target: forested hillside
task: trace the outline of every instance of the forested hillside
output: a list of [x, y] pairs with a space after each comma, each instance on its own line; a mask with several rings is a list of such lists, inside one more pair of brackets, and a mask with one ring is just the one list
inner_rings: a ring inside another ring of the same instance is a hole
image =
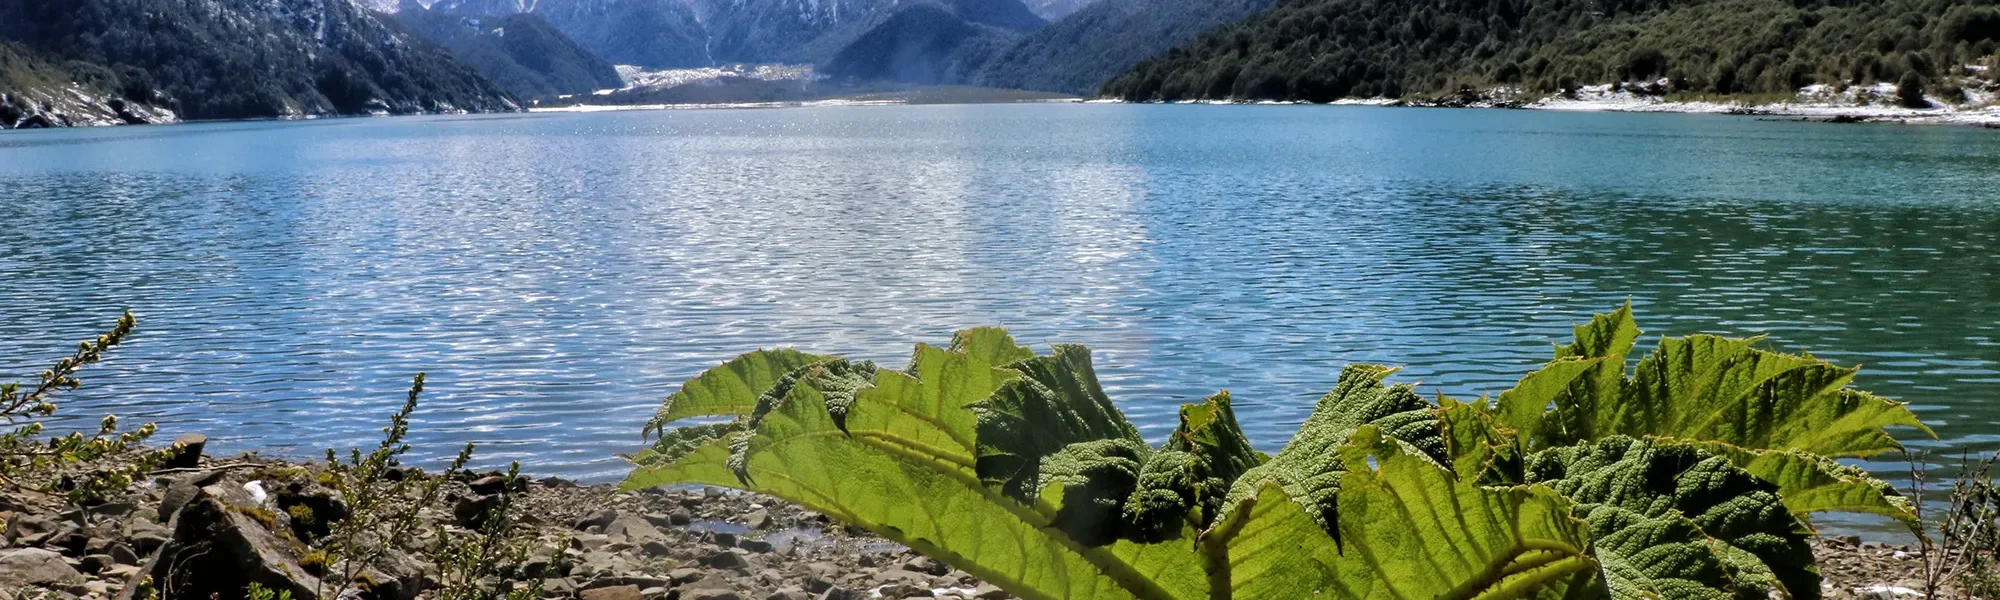
[[402, 113], [461, 110], [486, 111], [517, 108], [508, 94], [453, 58], [445, 50], [390, 23], [386, 18], [347, 1], [281, 0], [0, 0], [0, 40], [11, 40], [57, 60], [94, 64], [119, 75], [122, 84], [157, 89], [167, 95], [166, 105], [190, 120], [381, 112]]
[[455, 56], [516, 96], [524, 99], [621, 87], [622, 83], [614, 67], [533, 14], [513, 14], [488, 17], [467, 17], [417, 9], [396, 12], [396, 19], [406, 27], [448, 48]]
[[1040, 30], [1033, 32], [992, 60], [973, 82], [992, 87], [1051, 91], [1074, 94], [1091, 94], [1104, 82], [1148, 58], [1153, 57], [1212, 28], [1234, 22], [1269, 6], [1272, 0], [1099, 0]]
[[1326, 101], [1344, 97], [1394, 97], [1454, 90], [1462, 86], [1519, 86], [1533, 92], [1556, 92], [1591, 83], [1670, 80], [1660, 91], [1723, 93], [1789, 93], [1809, 84], [1896, 82], [1908, 77], [1948, 84], [1958, 68], [1992, 54], [2000, 31], [2000, 10], [1992, 0], [1281, 0], [1277, 5], [1242, 22], [1216, 29], [1130, 70], [1102, 87], [1103, 94], [1134, 100], [1224, 99], [1291, 99]]
[[174, 115], [157, 107], [163, 100], [143, 73], [128, 71], [122, 74], [97, 65], [72, 61], [59, 63], [17, 44], [0, 41], [0, 129], [24, 127], [60, 127], [64, 126], [172, 122]]

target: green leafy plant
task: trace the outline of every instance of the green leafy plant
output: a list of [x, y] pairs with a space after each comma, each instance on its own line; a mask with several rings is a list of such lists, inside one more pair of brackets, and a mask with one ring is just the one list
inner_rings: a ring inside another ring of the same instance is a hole
[[446, 482], [469, 461], [474, 445], [467, 444], [441, 474], [431, 475], [400, 467], [400, 457], [412, 447], [403, 441], [424, 386], [425, 374], [419, 373], [414, 379], [403, 407], [393, 415], [382, 442], [367, 456], [353, 449], [345, 462], [330, 448], [326, 455], [326, 471], [321, 482], [334, 489], [346, 503], [346, 516], [334, 522], [321, 546], [319, 559], [328, 573], [321, 578], [317, 598], [342, 598], [353, 586], [366, 582], [366, 570], [380, 566], [392, 552], [408, 547], [423, 524], [422, 510], [438, 505]]
[[[535, 531], [530, 527], [524, 527], [514, 512], [520, 495], [526, 491], [508, 483], [496, 497], [498, 501], [486, 511], [484, 520], [472, 531], [453, 531], [442, 524], [437, 527], [436, 537], [441, 543], [435, 555], [439, 573], [439, 587], [432, 595], [433, 600], [532, 600], [541, 597], [549, 573], [566, 571], [561, 551], [570, 545], [566, 537], [547, 549], [555, 558], [550, 562], [555, 565], [528, 572], [525, 567], [536, 548]], [[493, 589], [490, 584], [505, 582], [499, 575], [519, 575], [524, 585], [506, 589]], [[506, 474], [507, 482], [519, 481], [519, 463], [511, 463]]]
[[293, 600], [293, 596], [291, 590], [279, 590], [275, 591], [253, 582], [248, 587], [246, 591], [249, 600]]
[[127, 311], [111, 330], [79, 345], [76, 351], [41, 373], [37, 384], [27, 387], [17, 383], [0, 384], [0, 417], [10, 429], [0, 433], [0, 488], [61, 495], [67, 503], [79, 506], [98, 502], [110, 494], [120, 491], [180, 450], [176, 447], [140, 452], [130, 460], [110, 467], [98, 463], [104, 459], [138, 451], [157, 429], [151, 422], [121, 434], [116, 415], [105, 415], [93, 435], [76, 432], [43, 441], [44, 419], [53, 416], [59, 407], [49, 399], [58, 391], [73, 390], [82, 385], [75, 375], [81, 369], [99, 361], [105, 353], [123, 341], [136, 325], [136, 318]]
[[[1929, 433], [1904, 406], [1848, 387], [1855, 370], [1758, 348], [1758, 341], [1704, 336], [1669, 338], [1627, 372], [1627, 358], [1639, 334], [1628, 306], [1577, 328], [1575, 343], [1557, 348], [1555, 359], [1494, 399], [1426, 401], [1410, 386], [1386, 384], [1394, 368], [1350, 365], [1290, 442], [1274, 456], [1255, 451], [1237, 425], [1227, 391], [1181, 408], [1179, 426], [1160, 447], [1148, 446], [1100, 388], [1086, 348], [1061, 345], [1039, 356], [997, 329], [964, 330], [945, 349], [920, 343], [905, 370], [786, 350], [747, 353], [686, 383], [645, 427], [660, 438], [638, 456], [625, 489], [689, 483], [739, 488], [781, 497], [909, 546], [1025, 598], [1502, 598], [1521, 597], [1708, 598], [1819, 597], [1807, 515], [1824, 511], [1863, 511], [1915, 523], [1909, 504], [1889, 486], [1835, 460], [1900, 449], [1884, 428], [1901, 425]], [[696, 417], [734, 417], [727, 422], [669, 428]]]

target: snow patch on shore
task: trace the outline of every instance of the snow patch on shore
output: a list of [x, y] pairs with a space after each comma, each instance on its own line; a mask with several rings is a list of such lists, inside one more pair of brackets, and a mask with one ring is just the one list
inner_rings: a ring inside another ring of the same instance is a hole
[[1967, 88], [1965, 102], [1953, 104], [1933, 96], [1928, 98], [1932, 106], [1927, 108], [1908, 108], [1896, 104], [1897, 86], [1888, 82], [1865, 86], [1836, 86], [1817, 84], [1801, 88], [1792, 100], [1761, 104], [1703, 101], [1669, 101], [1660, 95], [1633, 93], [1631, 85], [1617, 86], [1606, 84], [1581, 87], [1573, 95], [1544, 98], [1524, 104], [1521, 108], [1541, 110], [1623, 112], [1664, 112], [1706, 114], [1734, 114], [1836, 119], [1889, 120], [1905, 122], [2000, 126], [2000, 106], [1994, 106], [1995, 92]]

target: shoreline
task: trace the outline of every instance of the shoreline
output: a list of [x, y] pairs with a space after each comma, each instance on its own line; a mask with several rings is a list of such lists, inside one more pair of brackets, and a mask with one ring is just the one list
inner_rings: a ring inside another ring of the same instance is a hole
[[148, 123], [95, 123], [62, 127], [0, 128], [0, 137], [7, 131], [20, 131], [267, 122], [304, 122], [407, 117], [694, 110], [726, 110], [883, 106], [1009, 104], [1123, 104], [1288, 106], [1357, 106], [1410, 108], [1498, 109], [1588, 113], [1599, 112], [1653, 113], [1771, 117], [1840, 124], [1873, 123], [1968, 126], [2000, 130], [2000, 104], [1954, 106], [1934, 101], [1932, 108], [1914, 109], [1887, 104], [1816, 101], [1784, 101], [1759, 104], [1708, 100], [1681, 101], [1624, 92], [1581, 94], [1577, 98], [1549, 97], [1525, 101], [1500, 96], [1442, 97], [1429, 99], [1345, 98], [1324, 103], [1268, 100], [1196, 100], [1161, 102], [1133, 102], [1110, 98], [1085, 98], [986, 102], [914, 102], [908, 99], [848, 98], [803, 101], [636, 104], [581, 104], [545, 107], [529, 107], [516, 111], [475, 113], [466, 111], [404, 114], [310, 115], [232, 119], [179, 120]]
[[[597, 600], [853, 600], [865, 598], [944, 598], [1002, 600], [1014, 597], [970, 575], [899, 545], [771, 496], [711, 487], [664, 487], [622, 493], [612, 484], [581, 484], [555, 477], [532, 479], [495, 472], [461, 472], [447, 481], [439, 504], [422, 508], [423, 530], [462, 532], [501, 489], [517, 489], [517, 521], [538, 549], [489, 584], [525, 589], [534, 572], [545, 578], [539, 598]], [[257, 579], [267, 588], [311, 590], [331, 567], [317, 565], [309, 527], [315, 513], [297, 508], [340, 502], [323, 484], [328, 476], [324, 462], [273, 459], [250, 453], [224, 459], [203, 456], [194, 466], [157, 471], [106, 501], [83, 510], [67, 509], [52, 497], [0, 496], [0, 519], [7, 523], [0, 553], [0, 600], [127, 600], [155, 580], [191, 580], [206, 586], [243, 586]], [[1922, 563], [1914, 548], [1862, 541], [1855, 536], [1827, 536], [1814, 539], [1826, 599], [1912, 599], [1921, 597]], [[379, 569], [360, 598], [368, 600], [420, 600], [437, 588], [441, 563], [435, 536], [422, 538]], [[189, 548], [226, 552], [242, 572], [161, 558]], [[1940, 598], [1966, 598], [1954, 588]]]

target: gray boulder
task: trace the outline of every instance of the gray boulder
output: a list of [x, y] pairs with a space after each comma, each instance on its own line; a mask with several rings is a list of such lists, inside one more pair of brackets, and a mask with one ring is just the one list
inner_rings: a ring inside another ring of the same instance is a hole
[[290, 592], [294, 598], [314, 598], [319, 581], [301, 568], [292, 552], [293, 544], [266, 528], [255, 515], [268, 514], [269, 509], [256, 505], [240, 487], [226, 483], [199, 488], [191, 499], [169, 519], [170, 537], [127, 582], [118, 599], [146, 598], [142, 583], [149, 576], [161, 600], [239, 599], [250, 584], [256, 583], [277, 593]]
[[12, 550], [0, 551], [0, 586], [12, 590], [28, 587], [44, 587], [61, 589], [78, 587], [87, 582], [86, 577], [68, 564], [59, 553], [37, 548], [24, 548]]

